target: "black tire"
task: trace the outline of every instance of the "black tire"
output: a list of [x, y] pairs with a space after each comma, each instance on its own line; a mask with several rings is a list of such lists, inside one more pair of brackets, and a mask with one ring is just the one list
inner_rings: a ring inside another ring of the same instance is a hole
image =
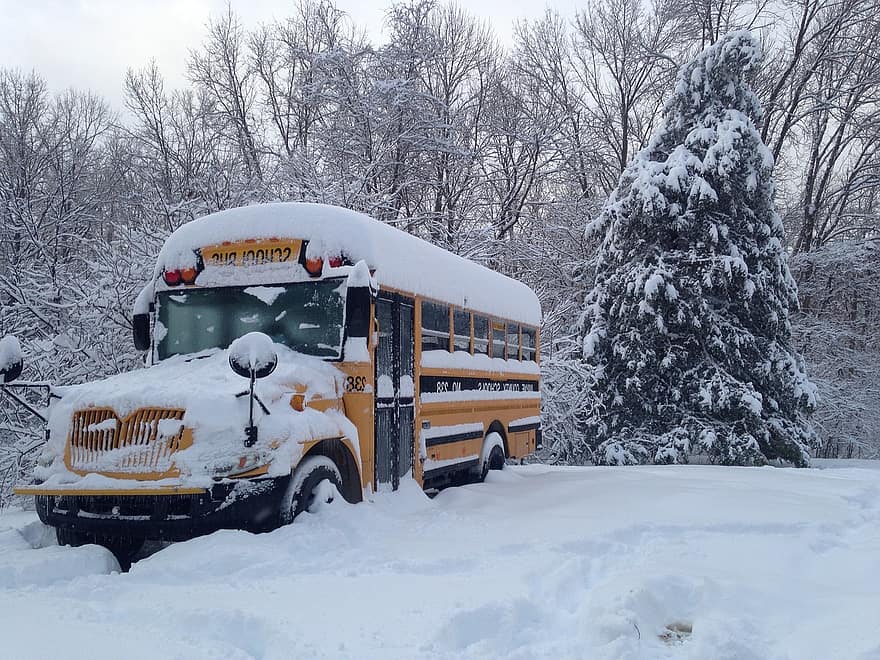
[[83, 532], [65, 527], [56, 527], [56, 538], [59, 545], [75, 547], [91, 544], [99, 545], [106, 548], [115, 556], [123, 571], [127, 571], [130, 567], [133, 560], [145, 543], [145, 539], [138, 537], [120, 537]]
[[488, 475], [489, 470], [503, 470], [505, 465], [505, 455], [503, 450], [499, 445], [494, 445], [487, 459], [483, 464], [479, 479], [480, 483], [484, 481]]
[[[337, 492], [341, 494], [343, 490], [341, 473], [333, 461], [328, 457], [320, 455], [305, 458], [296, 469], [291, 477], [291, 482], [282, 501], [281, 510], [281, 521], [283, 525], [294, 521], [297, 516], [310, 509], [315, 502], [318, 488], [324, 481], [328, 481], [335, 486]], [[333, 501], [332, 495], [325, 503]]]

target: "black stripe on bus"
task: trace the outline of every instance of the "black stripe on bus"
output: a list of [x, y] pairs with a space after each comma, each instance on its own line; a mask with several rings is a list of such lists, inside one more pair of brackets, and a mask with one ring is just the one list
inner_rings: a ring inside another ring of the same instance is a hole
[[419, 378], [420, 393], [444, 393], [464, 391], [511, 392], [538, 392], [538, 380], [517, 379], [503, 380], [493, 380], [488, 378], [439, 376], [423, 375]]
[[535, 423], [522, 424], [514, 425], [509, 425], [508, 430], [511, 432], [521, 432], [539, 429], [541, 425], [539, 421]]
[[422, 476], [424, 480], [430, 479], [451, 472], [469, 469], [475, 467], [479, 464], [479, 458], [468, 460], [425, 471]]
[[463, 432], [441, 436], [426, 438], [425, 443], [427, 447], [457, 442], [467, 440], [475, 439], [483, 437], [483, 431], [473, 431], [471, 432]]

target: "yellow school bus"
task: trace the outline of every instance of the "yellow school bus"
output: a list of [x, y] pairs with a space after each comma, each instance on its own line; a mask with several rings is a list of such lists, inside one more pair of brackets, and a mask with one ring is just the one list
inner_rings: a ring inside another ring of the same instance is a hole
[[209, 215], [182, 226], [168, 238], [158, 257], [154, 275], [138, 297], [133, 315], [135, 345], [145, 352], [145, 368], [77, 386], [53, 388], [48, 416], [47, 441], [30, 484], [16, 488], [17, 494], [34, 496], [40, 519], [55, 527], [61, 544], [102, 543], [126, 561], [146, 539], [180, 540], [226, 527], [265, 531], [291, 520], [320, 500], [340, 495], [352, 503], [411, 479], [426, 489], [485, 477], [488, 471], [532, 453], [540, 442], [539, 302], [529, 287], [364, 215], [327, 205], [285, 203], [250, 206]]

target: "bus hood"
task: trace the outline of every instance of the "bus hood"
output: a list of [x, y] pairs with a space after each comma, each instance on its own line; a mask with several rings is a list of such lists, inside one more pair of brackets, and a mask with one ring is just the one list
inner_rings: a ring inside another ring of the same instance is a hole
[[[262, 454], [282, 475], [295, 462], [303, 442], [317, 438], [347, 436], [356, 444], [356, 430], [339, 409], [295, 411], [290, 404], [293, 394], [303, 394], [307, 403], [312, 398], [339, 399], [343, 390], [343, 373], [332, 364], [275, 344], [279, 362], [273, 373], [255, 383], [256, 394], [270, 412], [267, 416], [256, 403], [254, 407], [254, 420], [259, 429], [259, 442], [248, 449], [244, 444], [248, 413], [248, 380], [235, 374], [228, 365], [228, 351], [218, 349], [194, 355], [172, 357], [157, 365], [81, 385], [57, 388], [56, 393], [62, 397], [51, 405], [48, 422], [49, 440], [34, 474], [39, 481], [61, 483], [79, 480], [81, 475], [70, 471], [108, 473], [119, 472], [120, 450], [106, 451], [106, 465], [101, 464], [101, 457], [90, 456], [91, 463], [65, 464], [65, 450], [75, 417], [89, 410], [103, 411], [100, 417], [90, 417], [86, 429], [95, 432], [114, 426], [116, 434], [135, 425], [155, 424], [158, 434], [191, 433], [192, 444], [173, 453], [173, 463], [181, 479], [217, 476], [215, 466], [226, 464], [246, 454]], [[178, 411], [175, 419], [158, 418], [166, 411]]]

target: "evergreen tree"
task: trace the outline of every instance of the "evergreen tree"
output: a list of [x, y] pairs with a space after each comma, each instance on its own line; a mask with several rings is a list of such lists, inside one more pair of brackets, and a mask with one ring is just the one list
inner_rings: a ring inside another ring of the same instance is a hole
[[760, 45], [750, 32], [737, 30], [710, 46], [679, 71], [674, 92], [665, 107], [663, 120], [647, 146], [631, 161], [591, 230], [605, 232], [597, 267], [597, 278], [581, 320], [583, 357], [595, 368], [599, 413], [588, 424], [587, 437], [597, 450], [597, 460], [604, 463], [685, 462], [689, 453], [702, 450], [723, 464], [762, 464], [766, 459], [781, 458], [806, 466], [815, 434], [806, 416], [816, 405], [815, 388], [805, 374], [802, 360], [792, 349], [789, 310], [797, 308], [797, 288], [786, 263], [781, 220], [774, 207], [773, 159], [756, 128], [762, 109], [747, 80], [761, 63]]

